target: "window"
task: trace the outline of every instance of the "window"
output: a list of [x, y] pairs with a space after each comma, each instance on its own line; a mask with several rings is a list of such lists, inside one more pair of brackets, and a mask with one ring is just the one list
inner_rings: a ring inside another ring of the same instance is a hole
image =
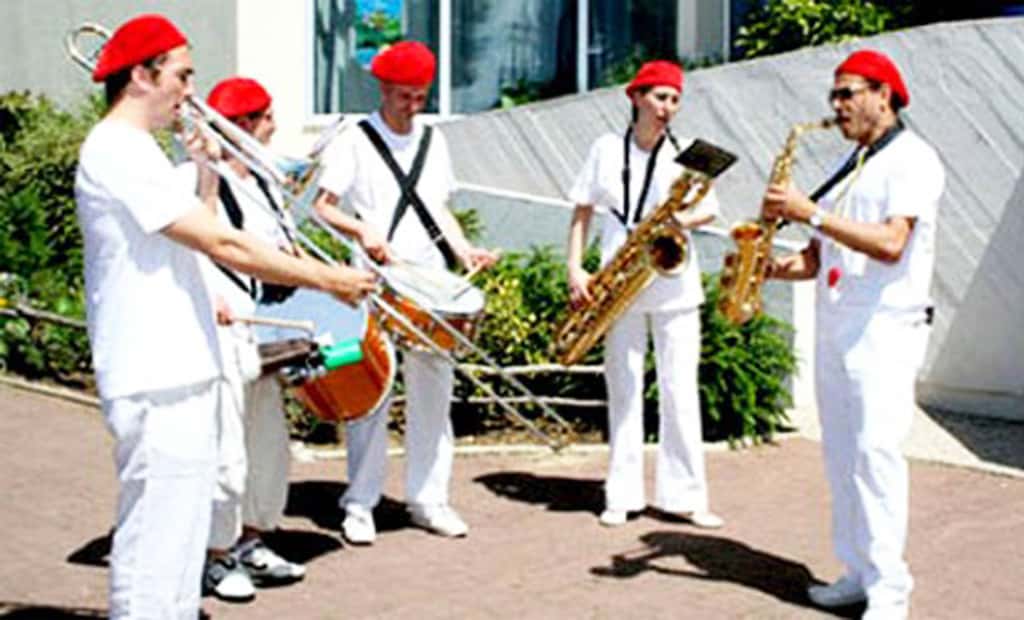
[[445, 115], [477, 112], [498, 107], [504, 94], [524, 100], [552, 97], [627, 79], [638, 59], [656, 56], [670, 58], [721, 55], [724, 28], [728, 28], [729, 0], [312, 0], [313, 58], [312, 113], [369, 112], [378, 105], [378, 86], [368, 69], [374, 55], [383, 47], [404, 38], [425, 42], [439, 57], [438, 76], [426, 111]]
[[[377, 83], [369, 71], [370, 62], [380, 49], [399, 40], [412, 39], [422, 41], [434, 50], [438, 48], [438, 0], [315, 0], [314, 20], [314, 56], [313, 113], [320, 114], [339, 112], [369, 112], [376, 108], [379, 102]], [[438, 92], [434, 87], [426, 111], [437, 112]]]

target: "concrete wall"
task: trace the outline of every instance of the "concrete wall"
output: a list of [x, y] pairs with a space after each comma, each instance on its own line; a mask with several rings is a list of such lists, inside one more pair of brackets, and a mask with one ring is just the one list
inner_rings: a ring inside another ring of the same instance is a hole
[[89, 94], [98, 90], [84, 71], [68, 59], [64, 51], [64, 38], [67, 32], [86, 21], [96, 22], [112, 30], [128, 18], [142, 13], [159, 12], [167, 16], [179, 26], [190, 40], [197, 70], [196, 81], [198, 89], [204, 93], [222, 76], [231, 73], [236, 65], [235, 41], [237, 37], [235, 1], [199, 0], [191, 2], [170, 2], [155, 0], [123, 0], [99, 2], [85, 2], [78, 0], [3, 0], [0, 12], [0, 93], [15, 90], [27, 90], [48, 95], [63, 105], [73, 105]]

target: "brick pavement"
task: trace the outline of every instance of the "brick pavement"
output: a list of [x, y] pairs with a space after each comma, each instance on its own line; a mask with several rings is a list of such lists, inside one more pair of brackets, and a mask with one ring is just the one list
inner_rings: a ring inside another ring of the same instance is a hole
[[[307, 581], [291, 587], [263, 590], [251, 605], [230, 605], [206, 598], [204, 608], [216, 618], [785, 618], [856, 617], [857, 607], [834, 615], [810, 607], [802, 592], [810, 579], [831, 580], [839, 568], [829, 552], [826, 495], [817, 443], [794, 438], [777, 446], [739, 452], [712, 452], [708, 458], [713, 507], [729, 521], [725, 529], [707, 533], [658, 515], [642, 515], [618, 530], [601, 528], [596, 521], [605, 456], [600, 453], [465, 456], [457, 458], [452, 497], [473, 530], [467, 540], [444, 540], [408, 526], [400, 499], [400, 458], [394, 464], [386, 498], [377, 513], [381, 534], [372, 548], [351, 548], [338, 541], [336, 497], [343, 490], [341, 461], [298, 464], [294, 467], [287, 520], [274, 542], [286, 555], [309, 564]], [[109, 439], [97, 411], [0, 386], [0, 464], [2, 468], [0, 527], [0, 618], [102, 618], [106, 572], [101, 562], [115, 494]], [[1024, 618], [1024, 553], [1021, 542], [1024, 519], [1024, 480], [916, 461], [912, 466], [912, 516], [909, 558], [917, 580], [912, 613], [915, 618]]]

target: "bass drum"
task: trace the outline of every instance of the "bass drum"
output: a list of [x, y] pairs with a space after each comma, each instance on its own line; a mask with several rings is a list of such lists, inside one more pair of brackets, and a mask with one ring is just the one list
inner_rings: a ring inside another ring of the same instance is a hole
[[[318, 355], [312, 355], [303, 366], [291, 369], [290, 376], [301, 378], [295, 386], [295, 396], [319, 418], [326, 421], [346, 421], [358, 419], [373, 412], [384, 402], [393, 386], [397, 367], [394, 347], [367, 308], [366, 303], [353, 308], [324, 293], [301, 288], [287, 300], [279, 304], [260, 306], [258, 312], [260, 316], [297, 320], [313, 320], [315, 327], [317, 345], [327, 347], [348, 341], [357, 341], [362, 355], [360, 360], [329, 370], [324, 368]], [[272, 344], [296, 338], [297, 330], [278, 327], [258, 326], [255, 331], [262, 349], [272, 348]]]

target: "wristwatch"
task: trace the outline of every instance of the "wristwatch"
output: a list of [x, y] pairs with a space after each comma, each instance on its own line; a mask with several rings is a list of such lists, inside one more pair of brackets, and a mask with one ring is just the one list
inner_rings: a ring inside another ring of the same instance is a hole
[[820, 209], [816, 208], [814, 212], [809, 216], [807, 223], [816, 230], [821, 231], [824, 221], [823, 215]]

